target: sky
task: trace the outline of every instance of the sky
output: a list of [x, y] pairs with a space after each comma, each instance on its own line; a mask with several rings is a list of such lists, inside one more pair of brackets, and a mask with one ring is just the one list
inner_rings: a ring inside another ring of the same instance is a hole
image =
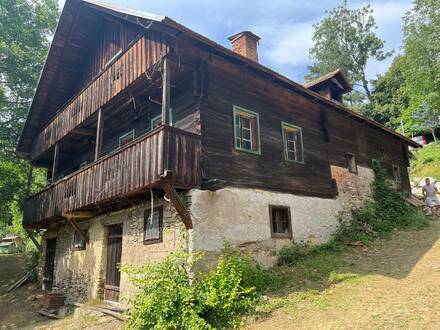
[[[258, 48], [260, 63], [298, 82], [303, 82], [307, 67], [310, 62], [308, 50], [312, 47], [313, 25], [325, 16], [325, 11], [335, 7], [340, 4], [342, 0], [255, 0], [250, 1], [216, 0], [105, 0], [122, 6], [152, 13], [165, 15], [201, 34], [225, 46], [230, 47], [227, 37], [244, 30], [249, 30], [260, 36], [261, 40]], [[374, 10], [374, 14], [378, 28], [376, 32], [385, 42], [385, 51], [394, 50], [398, 54], [402, 41], [402, 22], [401, 18], [411, 7], [411, 0], [349, 0], [349, 6], [355, 8], [370, 4]], [[377, 74], [384, 73], [392, 62], [392, 57], [382, 62], [369, 61], [366, 72], [369, 79], [375, 78]], [[64, 0], [60, 0], [60, 7], [64, 5]]]

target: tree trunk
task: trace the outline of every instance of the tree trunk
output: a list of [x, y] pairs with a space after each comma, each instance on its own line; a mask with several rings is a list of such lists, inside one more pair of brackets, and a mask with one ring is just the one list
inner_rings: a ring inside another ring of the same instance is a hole
[[435, 128], [431, 128], [431, 132], [433, 136], [435, 144], [437, 142], [437, 138], [435, 132]]

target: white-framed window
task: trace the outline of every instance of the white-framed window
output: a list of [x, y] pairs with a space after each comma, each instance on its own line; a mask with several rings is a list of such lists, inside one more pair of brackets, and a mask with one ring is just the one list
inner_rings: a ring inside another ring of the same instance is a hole
[[134, 129], [124, 134], [119, 137], [119, 147], [121, 147], [133, 141], [135, 137], [135, 133]]
[[234, 105], [233, 110], [234, 134], [234, 144], [236, 150], [244, 151], [257, 154], [261, 154], [260, 143], [259, 113], [254, 112]]
[[[152, 130], [158, 127], [162, 124], [162, 115], [161, 113], [151, 119], [150, 126], [150, 130]], [[173, 121], [172, 108], [170, 108], [169, 111], [169, 125], [172, 126], [173, 126]]]
[[304, 151], [303, 144], [302, 129], [299, 127], [288, 123], [282, 122], [281, 124], [283, 141], [284, 149], [284, 154], [285, 160], [300, 163], [304, 163]]

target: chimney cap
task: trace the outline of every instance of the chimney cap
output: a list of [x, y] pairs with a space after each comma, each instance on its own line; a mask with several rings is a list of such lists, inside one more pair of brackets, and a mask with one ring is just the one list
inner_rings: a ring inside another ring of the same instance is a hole
[[250, 31], [243, 31], [229, 37], [228, 40], [230, 40], [232, 42], [241, 37], [245, 35], [249, 36], [250, 37], [256, 41], [258, 42], [261, 38], [255, 34]]

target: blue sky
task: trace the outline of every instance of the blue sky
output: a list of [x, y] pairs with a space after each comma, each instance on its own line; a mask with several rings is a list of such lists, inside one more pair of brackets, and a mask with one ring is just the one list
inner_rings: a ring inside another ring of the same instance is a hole
[[[250, 30], [261, 37], [259, 48], [260, 62], [265, 65], [298, 82], [302, 82], [309, 63], [308, 51], [312, 44], [313, 29], [312, 24], [318, 22], [325, 14], [325, 10], [330, 9], [340, 4], [342, 0], [263, 0], [243, 1], [223, 0], [219, 1], [187, 0], [105, 0], [119, 5], [153, 13], [166, 15], [192, 29], [229, 48], [227, 37], [243, 30]], [[411, 0], [349, 0], [349, 7], [359, 7], [370, 3], [374, 9], [374, 13], [378, 27], [377, 33], [385, 42], [385, 49], [399, 51], [402, 39], [402, 23], [401, 18], [411, 7]], [[377, 74], [385, 72], [393, 59], [389, 59], [379, 63], [372, 61], [368, 63], [367, 74], [369, 79], [374, 78]], [[60, 0], [60, 7], [65, 1]]]

